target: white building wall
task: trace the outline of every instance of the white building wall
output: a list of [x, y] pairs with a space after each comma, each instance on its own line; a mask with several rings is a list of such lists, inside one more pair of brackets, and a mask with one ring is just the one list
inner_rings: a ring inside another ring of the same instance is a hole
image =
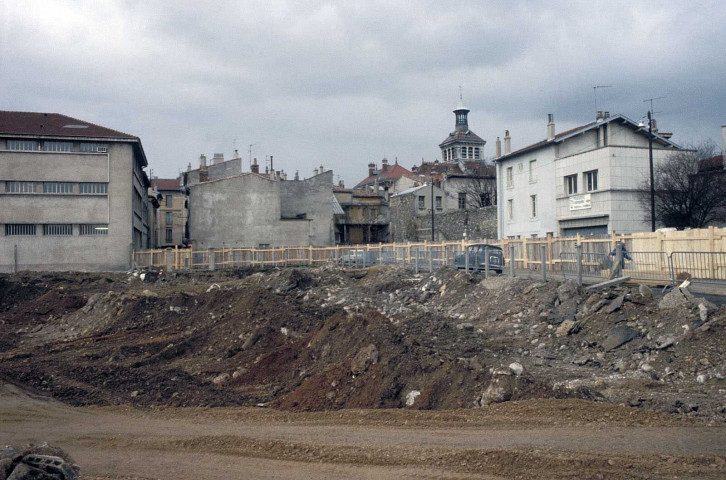
[[[501, 238], [533, 236], [544, 236], [549, 232], [556, 233], [555, 192], [555, 147], [551, 145], [544, 148], [512, 158], [497, 161], [499, 189], [498, 212]], [[531, 195], [537, 195], [537, 217], [531, 217]], [[536, 160], [535, 178], [531, 182], [529, 176], [529, 164], [530, 160]], [[511, 186], [507, 186], [507, 170], [510, 166], [513, 170], [513, 182]], [[508, 218], [508, 200], [513, 200], [513, 218]]]

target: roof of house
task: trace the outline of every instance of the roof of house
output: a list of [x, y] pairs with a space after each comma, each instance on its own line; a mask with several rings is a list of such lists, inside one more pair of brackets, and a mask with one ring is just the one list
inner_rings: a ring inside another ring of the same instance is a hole
[[416, 167], [415, 173], [427, 177], [434, 176], [439, 177], [444, 174], [448, 177], [487, 177], [496, 175], [494, 166], [485, 164], [483, 161], [475, 161], [451, 162], [423, 162], [420, 166]]
[[457, 142], [461, 142], [476, 143], [484, 144], [487, 142], [481, 138], [476, 134], [470, 130], [464, 131], [457, 131], [450, 133], [448, 137], [438, 145], [441, 147], [450, 143]]
[[162, 179], [156, 178], [151, 181], [152, 185], [155, 189], [159, 191], [172, 190], [176, 191], [180, 190], [180, 179]]
[[0, 135], [35, 135], [40, 136], [110, 138], [139, 140], [137, 137], [88, 122], [56, 113], [21, 112], [13, 111], [0, 111]]
[[[579, 135], [607, 123], [618, 121], [630, 126], [635, 130], [647, 134], [647, 129], [644, 129], [635, 122], [621, 114], [618, 114], [599, 121], [594, 121], [556, 134], [552, 140], [546, 139], [527, 146], [495, 159], [495, 161], [500, 161], [543, 147], [562, 142], [576, 135]], [[654, 140], [664, 145], [676, 148], [680, 148], [678, 145], [666, 138], [654, 132], [653, 135]]]
[[[423, 184], [423, 185], [407, 189], [391, 196], [392, 197], [390, 198], [403, 196], [412, 194], [424, 188], [428, 188], [429, 189], [431, 188], [431, 184]], [[440, 190], [440, 188], [435, 185], [434, 186], [435, 190]]]
[[403, 177], [407, 177], [413, 179], [418, 179], [417, 175], [413, 173], [409, 170], [401, 166], [397, 162], [393, 165], [389, 165], [384, 171], [383, 169], [379, 170], [372, 175], [370, 175], [356, 185], [354, 188], [358, 188], [375, 183], [376, 181], [381, 182], [389, 180], [397, 180]]

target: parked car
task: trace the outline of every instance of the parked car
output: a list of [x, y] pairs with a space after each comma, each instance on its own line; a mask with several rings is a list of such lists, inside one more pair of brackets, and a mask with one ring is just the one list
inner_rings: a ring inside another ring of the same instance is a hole
[[[474, 244], [469, 246], [466, 251], [466, 256], [468, 256], [468, 266], [470, 270], [485, 270], [485, 249], [488, 249], [489, 259], [489, 270], [494, 271], [501, 274], [505, 266], [505, 262], [503, 252], [501, 248], [497, 246], [486, 244]], [[458, 269], [462, 269], [466, 268], [466, 258], [464, 254], [460, 254], [455, 257], [455, 264]]]

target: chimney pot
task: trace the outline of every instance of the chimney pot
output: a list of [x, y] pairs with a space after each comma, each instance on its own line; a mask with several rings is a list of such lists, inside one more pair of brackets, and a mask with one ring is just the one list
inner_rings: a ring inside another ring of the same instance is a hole
[[502, 147], [500, 137], [497, 137], [495, 145], [495, 152], [496, 158], [497, 158], [501, 157], [502, 153]]
[[609, 111], [605, 111], [603, 117], [605, 119], [609, 118], [610, 117], [610, 113]]
[[374, 174], [375, 168], [375, 164], [372, 162], [368, 164], [368, 170], [369, 176], [372, 176]]
[[509, 130], [505, 130], [504, 145], [504, 154], [507, 155], [511, 153], [511, 138], [509, 132]]
[[318, 175], [318, 168], [316, 168], [318, 167], [314, 168], [313, 173], [314, 176]]
[[603, 112], [599, 110], [597, 111], [596, 112], [596, 121], [601, 121], [603, 117]]
[[207, 164], [206, 163], [206, 156], [203, 154], [201, 154], [200, 157], [200, 169], [206, 169]]
[[259, 166], [258, 162], [256, 158], [254, 158], [253, 163], [251, 167], [251, 171], [254, 173], [260, 174], [259, 173]]

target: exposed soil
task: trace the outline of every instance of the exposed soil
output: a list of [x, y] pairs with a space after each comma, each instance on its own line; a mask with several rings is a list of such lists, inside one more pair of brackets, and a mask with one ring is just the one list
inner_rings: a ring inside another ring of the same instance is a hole
[[[0, 379], [83, 410], [57, 406], [61, 418], [94, 414], [113, 424], [168, 422], [169, 435], [138, 434], [85, 442], [76, 438], [80, 431], [48, 440], [65, 449], [64, 438], [88, 452], [121, 449], [134, 458], [154, 463], [148, 452], [164, 452], [170, 463], [204, 454], [218, 463], [221, 457], [253, 459], [264, 470], [267, 460], [325, 464], [329, 475], [285, 475], [254, 478], [387, 478], [391, 476], [443, 478], [658, 478], [723, 478], [721, 459], [726, 448], [726, 310], [678, 289], [662, 298], [645, 287], [623, 285], [592, 293], [573, 284], [500, 277], [486, 279], [445, 268], [431, 274], [415, 274], [394, 266], [365, 269], [323, 268], [262, 271], [247, 270], [185, 274], [26, 274], [0, 277]], [[459, 443], [456, 431], [482, 427], [480, 434], [520, 440]], [[5, 411], [19, 415], [7, 425], [26, 422], [23, 410], [32, 397], [22, 393], [23, 401]], [[711, 432], [691, 451], [671, 438], [697, 437], [704, 428]], [[117, 476], [98, 473], [103, 479], [149, 476], [149, 470], [129, 468]], [[300, 435], [284, 431], [290, 423], [326, 426]], [[611, 442], [608, 429], [627, 428], [621, 449]], [[252, 421], [266, 426], [247, 433], [221, 425], [237, 425]], [[201, 420], [216, 426], [182, 435], [178, 432]], [[529, 435], [490, 433], [491, 429], [532, 429]], [[428, 440], [432, 428], [448, 439], [438, 445]], [[340, 431], [369, 429], [361, 441]], [[571, 428], [548, 439], [542, 429]], [[602, 436], [588, 437], [593, 427], [604, 428]], [[212, 467], [206, 478], [226, 478]], [[277, 472], [298, 469], [276, 463]], [[365, 465], [363, 472], [347, 466]]]

